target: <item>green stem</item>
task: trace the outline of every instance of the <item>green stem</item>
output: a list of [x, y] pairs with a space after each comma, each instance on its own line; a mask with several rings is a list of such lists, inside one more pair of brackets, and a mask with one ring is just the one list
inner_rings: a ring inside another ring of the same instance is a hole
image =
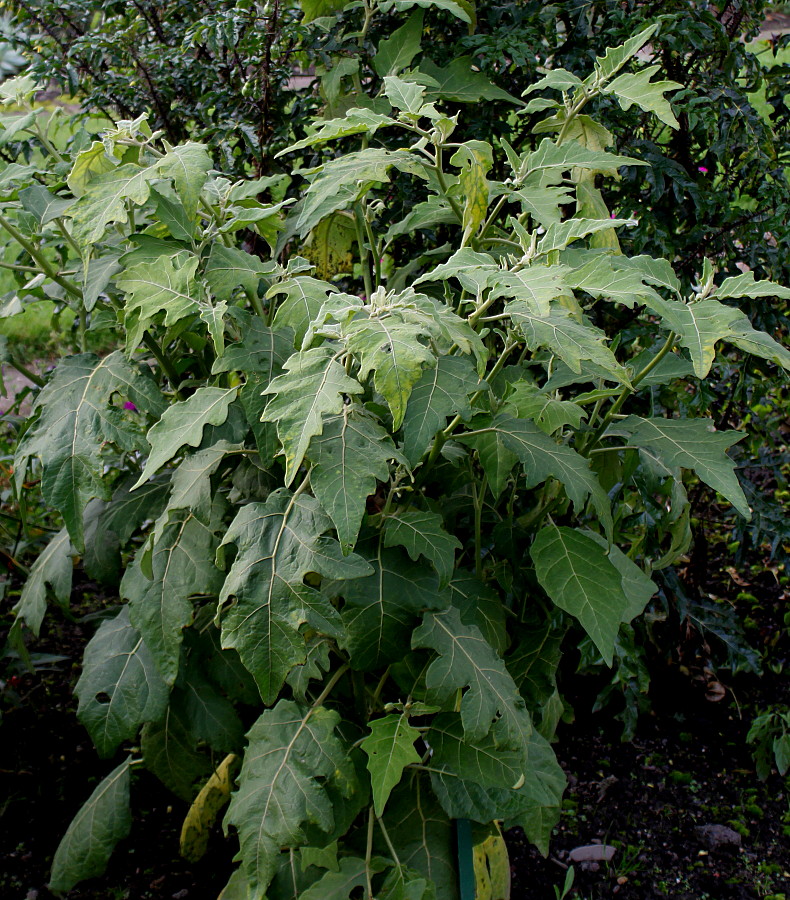
[[4, 268], [10, 270], [25, 273], [38, 273], [39, 269], [35, 267], [8, 263], [0, 260], [0, 268]]
[[373, 261], [375, 277], [376, 289], [380, 286], [382, 281], [381, 272], [381, 265], [380, 250], [375, 239], [372, 231], [372, 227], [367, 215], [364, 215], [364, 223], [366, 232], [373, 257]]
[[381, 817], [376, 816], [376, 819], [382, 834], [392, 857], [396, 865], [400, 868], [402, 865], [396, 850], [391, 840], [387, 830]]
[[631, 386], [625, 386], [614, 402], [606, 416], [594, 434], [590, 442], [582, 450], [583, 455], [588, 455], [599, 441], [609, 425], [619, 412], [626, 400], [630, 396], [641, 381], [651, 372], [672, 349], [678, 337], [674, 333], [670, 333], [662, 347], [645, 367], [631, 379]]
[[5, 361], [13, 368], [37, 386], [41, 388], [45, 386], [46, 382], [44, 378], [36, 374], [19, 362], [18, 362], [13, 356]]
[[49, 154], [55, 158], [59, 162], [65, 162], [64, 158], [50, 141], [43, 129], [41, 127], [37, 116], [35, 123], [35, 134]]
[[363, 215], [358, 205], [355, 209], [355, 221], [358, 245], [360, 252], [360, 259], [367, 302], [369, 302], [373, 292], [372, 282], [369, 261], [369, 252], [365, 244], [363, 221]]
[[340, 667], [330, 679], [329, 681], [312, 705], [311, 711], [320, 707], [333, 690], [336, 685], [350, 667], [347, 663], [340, 666]]
[[[508, 198], [506, 194], [503, 194], [488, 217], [483, 225], [478, 237], [478, 243], [483, 243], [490, 228], [506, 203]], [[513, 245], [520, 247], [517, 243]], [[511, 244], [515, 242], [507, 242]]]
[[472, 473], [472, 487], [474, 510], [475, 572], [479, 579], [482, 575], [482, 517], [483, 505], [487, 483], [487, 476], [484, 475], [482, 480], [478, 489], [474, 479], [474, 473]]
[[78, 331], [80, 352], [83, 353], [87, 352], [87, 312], [83, 306], [79, 309]]
[[385, 683], [388, 679], [390, 672], [390, 667], [388, 666], [380, 678], [373, 695], [371, 703], [373, 709], [375, 709], [379, 699]]
[[6, 217], [0, 214], [0, 226], [8, 232], [14, 240], [16, 240], [47, 276], [62, 287], [73, 296], [82, 300], [82, 293], [76, 284], [62, 277], [41, 252], [15, 228]]
[[77, 254], [78, 259], [82, 257], [82, 252], [67, 227], [63, 218], [58, 216], [54, 221], [64, 238], [72, 249]]
[[365, 869], [367, 888], [367, 900], [375, 900], [372, 887], [372, 879], [371, 864], [373, 844], [373, 831], [375, 819], [375, 814], [373, 806], [369, 806], [369, 811], [366, 846]]
[[636, 447], [631, 445], [618, 445], [614, 446], [610, 446], [594, 448], [588, 451], [588, 455], [590, 455], [613, 451], [636, 450]]
[[142, 341], [154, 356], [170, 382], [176, 394], [180, 399], [180, 394], [178, 390], [178, 385], [180, 381], [180, 377], [177, 371], [173, 366], [171, 362], [166, 356], [158, 342], [146, 331], [143, 334]]
[[448, 189], [443, 170], [442, 153], [442, 145], [436, 145], [436, 150], [434, 170], [442, 193], [449, 203], [458, 220], [459, 224], [463, 225], [463, 211], [454, 198], [449, 195]]

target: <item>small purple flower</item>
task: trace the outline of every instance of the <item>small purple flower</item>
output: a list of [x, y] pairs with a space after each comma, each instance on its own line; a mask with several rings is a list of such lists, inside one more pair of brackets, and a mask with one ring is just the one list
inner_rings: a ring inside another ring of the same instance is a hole
[[702, 174], [708, 174], [709, 169], [704, 166], [698, 166], [698, 172]]
[[611, 213], [610, 214], [610, 219], [612, 219], [616, 218], [616, 214], [613, 212]]
[[127, 402], [124, 402], [123, 407], [125, 410], [129, 410], [133, 412], [137, 412], [137, 408], [135, 404], [129, 401], [125, 401]]

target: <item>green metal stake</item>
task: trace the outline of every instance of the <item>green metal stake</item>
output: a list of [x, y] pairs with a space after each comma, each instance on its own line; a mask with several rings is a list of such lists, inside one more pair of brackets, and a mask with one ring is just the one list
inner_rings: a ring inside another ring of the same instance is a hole
[[467, 819], [456, 819], [456, 828], [459, 882], [460, 900], [475, 900], [476, 888], [476, 882], [474, 869], [471, 822]]

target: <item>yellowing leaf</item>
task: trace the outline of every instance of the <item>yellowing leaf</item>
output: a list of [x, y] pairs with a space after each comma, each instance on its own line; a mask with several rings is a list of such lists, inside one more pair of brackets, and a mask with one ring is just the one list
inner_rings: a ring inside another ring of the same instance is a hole
[[179, 843], [181, 856], [190, 862], [196, 863], [205, 855], [211, 830], [220, 811], [229, 800], [232, 780], [231, 772], [237, 757], [231, 752], [220, 764], [194, 800], [183, 822]]

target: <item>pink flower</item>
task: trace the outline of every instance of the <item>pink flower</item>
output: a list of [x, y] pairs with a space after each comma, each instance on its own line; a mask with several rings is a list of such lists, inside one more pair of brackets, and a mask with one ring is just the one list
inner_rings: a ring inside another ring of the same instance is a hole
[[708, 174], [709, 169], [704, 166], [698, 166], [698, 171], [702, 174]]
[[611, 213], [610, 214], [610, 219], [612, 219], [616, 218], [616, 214], [613, 212]]
[[127, 402], [124, 402], [123, 407], [125, 410], [129, 410], [135, 412], [137, 412], [137, 408], [135, 404], [129, 401], [125, 401]]

